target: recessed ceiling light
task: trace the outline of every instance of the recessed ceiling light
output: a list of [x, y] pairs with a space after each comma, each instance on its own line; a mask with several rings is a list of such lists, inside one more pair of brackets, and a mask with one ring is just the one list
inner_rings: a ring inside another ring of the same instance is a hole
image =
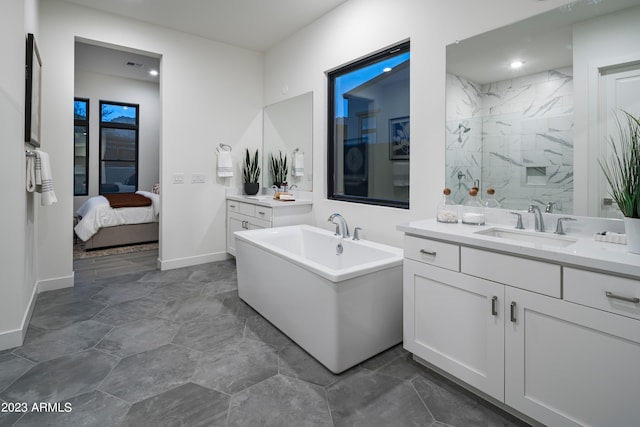
[[383, 70], [383, 72], [388, 72], [392, 70], [392, 68], [390, 67], [385, 67]]
[[153, 76], [157, 76], [159, 74], [157, 70], [150, 70], [149, 74]]
[[521, 68], [524, 64], [522, 61], [518, 60], [511, 62], [510, 67], [513, 69], [517, 69]]

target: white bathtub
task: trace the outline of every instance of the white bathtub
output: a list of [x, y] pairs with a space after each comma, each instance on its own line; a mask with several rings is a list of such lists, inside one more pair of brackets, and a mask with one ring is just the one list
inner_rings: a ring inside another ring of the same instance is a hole
[[[326, 230], [305, 225], [236, 232], [236, 255], [239, 297], [246, 302], [334, 373], [339, 373], [402, 341], [402, 264], [403, 254], [401, 249], [364, 240], [341, 239]], [[342, 244], [342, 254], [337, 254], [337, 244]]]

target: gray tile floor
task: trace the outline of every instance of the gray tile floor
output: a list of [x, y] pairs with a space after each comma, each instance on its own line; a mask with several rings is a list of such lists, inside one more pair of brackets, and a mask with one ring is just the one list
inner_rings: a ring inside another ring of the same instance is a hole
[[[0, 352], [0, 399], [4, 402], [27, 403], [27, 412], [0, 412], [0, 426], [313, 426], [507, 426], [524, 424], [416, 363], [401, 346], [397, 346], [339, 375], [334, 375], [238, 298], [235, 265], [233, 260], [162, 272], [155, 269], [157, 250], [74, 261], [76, 280], [74, 288], [39, 294], [25, 343], [22, 347]], [[32, 404], [61, 402], [57, 412], [34, 411]]]

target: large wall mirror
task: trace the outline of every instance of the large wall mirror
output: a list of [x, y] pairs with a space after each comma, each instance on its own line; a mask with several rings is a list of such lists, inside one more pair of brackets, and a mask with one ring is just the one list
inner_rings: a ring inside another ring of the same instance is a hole
[[615, 112], [624, 109], [640, 116], [640, 0], [581, 0], [560, 7], [544, 14], [452, 44], [447, 47], [446, 154], [446, 185], [451, 188], [454, 200], [463, 204], [472, 185], [480, 186], [482, 196], [492, 186], [503, 208], [526, 209], [530, 204], [546, 205], [553, 201], [553, 212], [582, 215], [617, 217], [618, 213], [607, 194], [607, 188], [598, 165], [598, 159], [607, 154], [607, 137], [614, 128]]
[[312, 91], [304, 94], [269, 105], [264, 108], [262, 172], [262, 183], [264, 187], [271, 187], [274, 183], [270, 163], [272, 155], [279, 159], [280, 153], [287, 158], [287, 163], [289, 171], [287, 178], [288, 186], [296, 185], [296, 190], [312, 191], [312, 141], [313, 137], [312, 120], [312, 106], [313, 98]]

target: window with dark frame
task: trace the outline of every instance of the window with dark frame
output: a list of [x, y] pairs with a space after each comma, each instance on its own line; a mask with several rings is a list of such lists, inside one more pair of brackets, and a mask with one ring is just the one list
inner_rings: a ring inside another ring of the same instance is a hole
[[409, 111], [410, 67], [410, 42], [404, 42], [327, 73], [329, 94], [328, 107], [328, 199], [409, 209], [410, 116]]
[[89, 151], [89, 99], [79, 98], [74, 98], [74, 178], [74, 196], [84, 196], [88, 195]]
[[138, 149], [139, 105], [107, 101], [100, 101], [100, 157], [99, 180], [100, 185], [99, 194], [118, 193], [132, 193], [138, 190]]

